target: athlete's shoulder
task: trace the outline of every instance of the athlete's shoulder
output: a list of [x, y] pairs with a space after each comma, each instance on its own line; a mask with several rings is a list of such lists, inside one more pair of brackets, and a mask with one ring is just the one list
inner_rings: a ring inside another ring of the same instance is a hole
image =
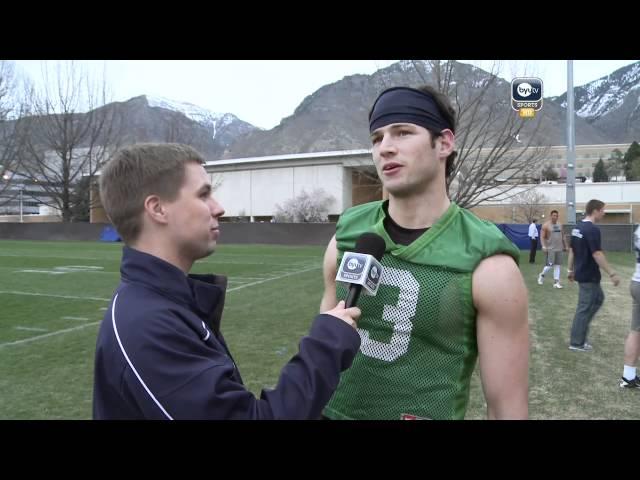
[[338, 249], [351, 248], [351, 243], [355, 243], [355, 241], [362, 233], [370, 231], [382, 218], [384, 215], [382, 208], [382, 201], [376, 201], [355, 206], [348, 209], [340, 216], [336, 226], [336, 237]]
[[486, 220], [480, 218], [472, 212], [461, 207], [459, 212], [460, 222], [460, 226], [462, 235], [479, 250], [483, 252], [484, 256], [489, 256], [502, 253], [510, 255], [518, 264], [519, 258], [519, 250], [513, 243], [493, 222]]
[[344, 219], [351, 219], [370, 215], [373, 213], [377, 213], [381, 208], [383, 201], [379, 200], [380, 201], [375, 201], [357, 205], [346, 209], [340, 217], [339, 222]]
[[461, 221], [474, 228], [477, 233], [493, 236], [504, 236], [498, 228], [493, 222], [479, 218], [476, 214], [465, 208], [458, 207], [460, 217]]

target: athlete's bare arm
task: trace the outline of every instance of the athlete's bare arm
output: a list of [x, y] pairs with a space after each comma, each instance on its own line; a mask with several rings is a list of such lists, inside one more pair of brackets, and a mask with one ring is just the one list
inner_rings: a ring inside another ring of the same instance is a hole
[[487, 406], [487, 415], [489, 419], [526, 419], [528, 415], [528, 368], [529, 346], [528, 309], [527, 291], [521, 274], [514, 260], [506, 255], [495, 255], [482, 261], [473, 273], [472, 282], [473, 301], [477, 311], [477, 338], [481, 379]]
[[336, 289], [337, 259], [337, 246], [334, 234], [330, 241], [325, 252], [323, 263], [324, 291], [320, 306], [320, 312], [326, 311], [334, 307], [337, 303]]
[[547, 243], [550, 237], [551, 233], [550, 222], [548, 221], [543, 224], [543, 225], [541, 229], [541, 235], [540, 237], [541, 241], [542, 249], [545, 250], [548, 248], [548, 243]]

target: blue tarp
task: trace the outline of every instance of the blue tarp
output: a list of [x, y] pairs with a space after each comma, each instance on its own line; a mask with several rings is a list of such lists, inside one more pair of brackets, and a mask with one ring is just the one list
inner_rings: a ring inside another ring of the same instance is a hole
[[[531, 242], [528, 234], [529, 224], [495, 224], [520, 250], [529, 250], [531, 246]], [[540, 237], [541, 225], [536, 225]], [[541, 247], [541, 243], [538, 241], [538, 251]]]
[[100, 238], [101, 241], [110, 242], [120, 242], [121, 238], [113, 226], [106, 226], [102, 231]]

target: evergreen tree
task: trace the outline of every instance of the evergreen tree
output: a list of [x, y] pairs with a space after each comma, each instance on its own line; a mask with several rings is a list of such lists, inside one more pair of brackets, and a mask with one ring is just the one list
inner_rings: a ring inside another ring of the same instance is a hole
[[552, 166], [548, 165], [547, 165], [545, 169], [542, 171], [541, 175], [543, 180], [546, 181], [557, 181], [558, 179], [558, 174]]
[[634, 163], [640, 162], [640, 144], [636, 141], [634, 141], [629, 148], [625, 154], [623, 159], [624, 167], [624, 171], [627, 181], [634, 181], [640, 180], [640, 177], [637, 177], [637, 169], [638, 168], [634, 169]]
[[608, 177], [603, 160], [604, 159], [600, 158], [595, 167], [593, 173], [593, 182], [608, 182]]
[[609, 179], [611, 180], [616, 176], [616, 181], [620, 181], [617, 177], [621, 176], [624, 170], [624, 165], [623, 160], [624, 154], [618, 149], [614, 149], [611, 153], [609, 159], [605, 162], [605, 166]]

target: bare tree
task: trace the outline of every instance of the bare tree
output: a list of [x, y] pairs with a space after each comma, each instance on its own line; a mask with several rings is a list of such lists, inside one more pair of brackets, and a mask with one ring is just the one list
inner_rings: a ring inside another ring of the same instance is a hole
[[[411, 61], [414, 71], [421, 83], [431, 84], [440, 92], [448, 96], [456, 112], [457, 121], [456, 142], [457, 156], [453, 171], [447, 182], [451, 199], [463, 207], [470, 208], [492, 199], [491, 193], [496, 185], [506, 186], [500, 195], [530, 178], [536, 177], [549, 147], [539, 142], [540, 114], [535, 120], [519, 118], [510, 105], [510, 97], [498, 83], [503, 81], [497, 76], [500, 70], [500, 64], [495, 62], [489, 73], [475, 75], [471, 84], [463, 82], [463, 75], [457, 71], [461, 65], [454, 61], [429, 60], [425, 61]], [[524, 137], [523, 131], [526, 122], [535, 122], [533, 130]]]
[[514, 206], [514, 221], [521, 223], [530, 223], [534, 219], [540, 219], [544, 213], [545, 209], [544, 205], [548, 198], [543, 194], [535, 190], [535, 188], [531, 188], [512, 196], [511, 201]]
[[24, 117], [27, 113], [27, 106], [22, 95], [20, 81], [24, 89], [27, 85], [15, 71], [13, 62], [0, 59], [0, 205], [11, 199], [11, 195], [2, 195], [19, 176], [20, 164], [20, 151], [23, 147], [27, 133], [25, 127]]
[[15, 99], [14, 94], [16, 87], [15, 71], [13, 62], [5, 60], [0, 60], [0, 121], [5, 121], [10, 118], [15, 106]]
[[612, 181], [619, 181], [620, 177], [624, 171], [624, 163], [623, 159], [624, 155], [622, 153], [619, 149], [615, 149], [611, 152], [610, 156], [605, 165], [606, 172], [611, 182]]
[[59, 63], [53, 75], [44, 66], [43, 71], [43, 84], [31, 97], [30, 133], [22, 159], [22, 168], [29, 180], [39, 185], [42, 191], [37, 201], [60, 211], [63, 221], [73, 221], [78, 215], [76, 206], [84, 202], [89, 206], [89, 190], [94, 181], [95, 173], [119, 146], [123, 136], [121, 131], [123, 123], [119, 117], [118, 110], [103, 106], [109, 101], [106, 78], [96, 79], [74, 62]]
[[300, 194], [293, 198], [286, 201], [283, 206], [276, 205], [276, 211], [274, 217], [277, 222], [289, 222], [293, 223], [314, 222], [324, 222], [328, 221], [328, 214], [331, 204], [335, 201], [334, 197], [328, 194], [322, 189], [316, 189], [310, 194], [303, 190]]

